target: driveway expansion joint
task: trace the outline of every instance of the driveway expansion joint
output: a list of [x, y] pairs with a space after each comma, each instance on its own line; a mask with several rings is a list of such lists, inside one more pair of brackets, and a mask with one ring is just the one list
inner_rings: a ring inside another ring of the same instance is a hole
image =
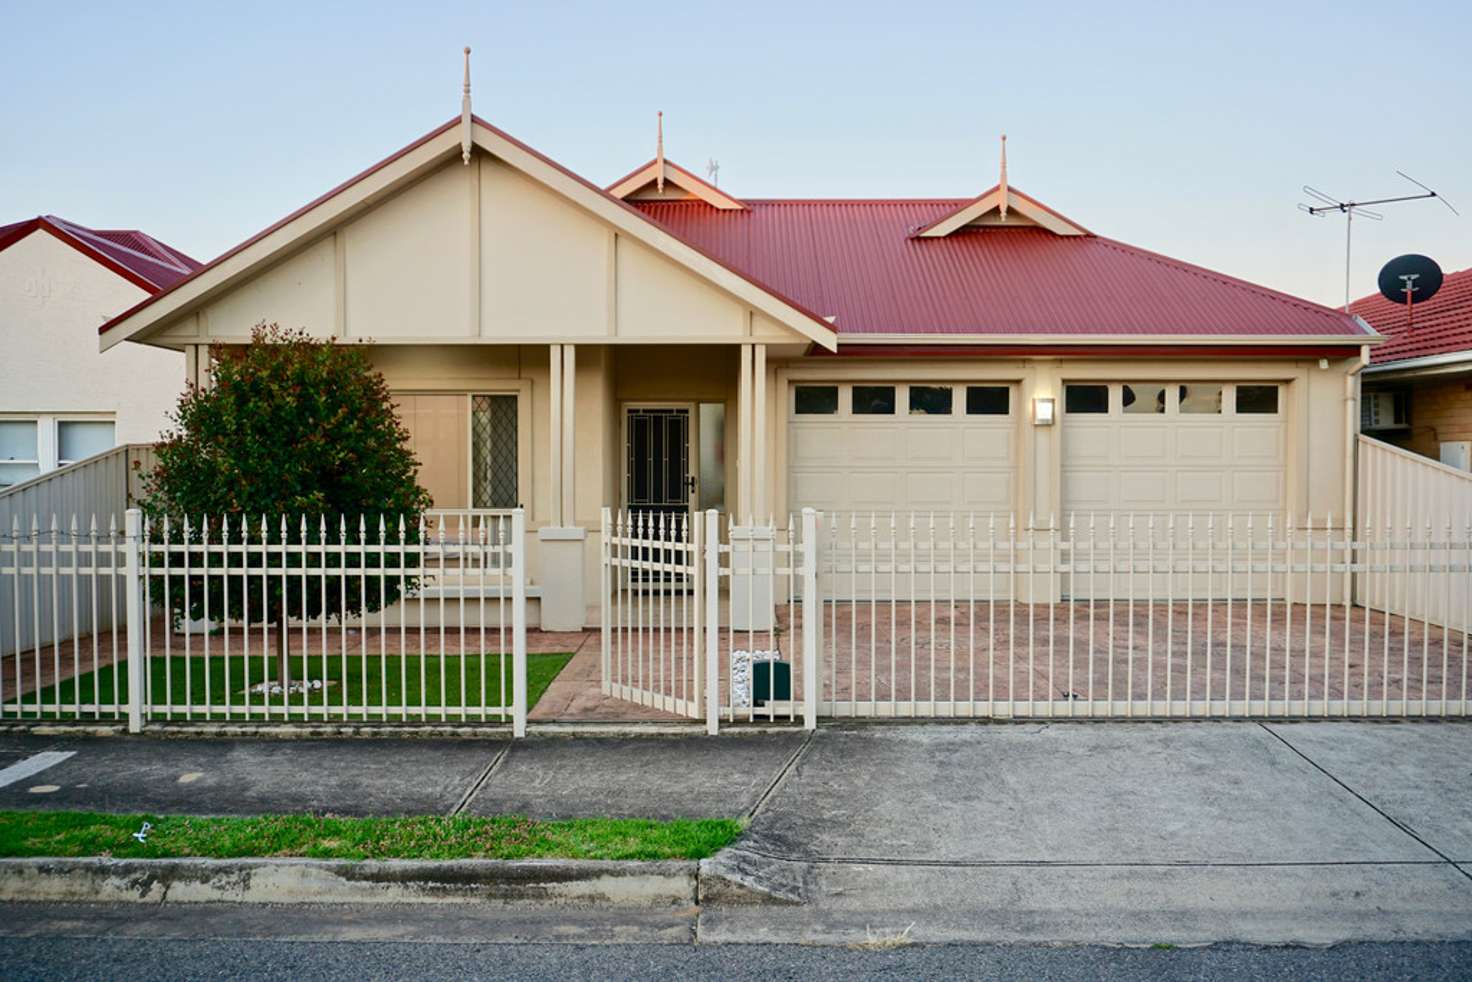
[[1288, 739], [1265, 723], [1258, 723], [1259, 727], [1276, 739], [1291, 751], [1395, 827], [1433, 853], [1467, 879], [1472, 882], [1472, 873], [1460, 866], [1444, 852], [1433, 845], [1408, 825], [1390, 815], [1363, 795], [1291, 743]]
[[817, 730], [809, 730], [803, 740], [780, 769], [766, 789], [748, 811], [746, 817], [748, 821], [754, 820], [763, 809], [769, 800], [783, 783], [798, 761], [806, 752], [816, 735]]
[[464, 811], [509, 754], [512, 744], [507, 742], [495, 755], [487, 766], [471, 784], [455, 806], [447, 813], [447, 817], [454, 817]]

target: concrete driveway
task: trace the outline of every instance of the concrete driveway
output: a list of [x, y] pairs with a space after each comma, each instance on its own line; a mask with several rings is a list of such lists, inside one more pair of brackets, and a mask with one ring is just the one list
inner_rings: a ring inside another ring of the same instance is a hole
[[1472, 938], [1472, 726], [1453, 724], [1086, 723], [1001, 726], [938, 725], [831, 728], [820, 731], [761, 809], [740, 848], [773, 865], [782, 878], [801, 877], [807, 905], [769, 927], [745, 910], [713, 911], [701, 925], [711, 940], [862, 940], [883, 928], [922, 940], [1169, 942], [1241, 941], [1327, 943], [1354, 938]]

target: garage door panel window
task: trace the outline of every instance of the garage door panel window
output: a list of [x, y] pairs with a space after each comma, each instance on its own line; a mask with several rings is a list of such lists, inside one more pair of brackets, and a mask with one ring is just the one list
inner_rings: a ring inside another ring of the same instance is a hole
[[894, 415], [896, 406], [896, 393], [895, 386], [865, 386], [855, 385], [852, 390], [852, 412], [856, 415]]
[[801, 385], [795, 387], [794, 400], [794, 412], [798, 415], [835, 415], [838, 410], [838, 389], [837, 385], [815, 386]]
[[966, 390], [966, 414], [971, 415], [1008, 415], [1010, 411], [1010, 388], [1005, 386], [968, 386]]
[[952, 411], [953, 391], [949, 386], [910, 385], [908, 391], [909, 415], [950, 415]]
[[1154, 383], [1131, 383], [1122, 385], [1122, 405], [1124, 414], [1164, 414], [1166, 410], [1166, 386]]
[[1220, 414], [1223, 410], [1223, 396], [1224, 386], [1220, 384], [1210, 384], [1192, 383], [1178, 386], [1179, 412], [1183, 414]]
[[1275, 385], [1240, 385], [1236, 385], [1235, 402], [1236, 413], [1240, 415], [1255, 414], [1276, 414], [1279, 409], [1279, 387]]
[[1073, 384], [1065, 386], [1065, 412], [1072, 414], [1107, 414], [1109, 410], [1109, 385]]

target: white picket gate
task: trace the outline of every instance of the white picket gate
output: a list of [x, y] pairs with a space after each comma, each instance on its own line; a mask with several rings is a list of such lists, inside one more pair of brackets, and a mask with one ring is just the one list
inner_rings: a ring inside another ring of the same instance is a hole
[[736, 526], [712, 510], [694, 518], [604, 509], [602, 517], [602, 686], [604, 694], [685, 717], [706, 718], [708, 733], [718, 732], [721, 721], [800, 722], [811, 730], [817, 718], [817, 513], [808, 510], [785, 526]]
[[525, 517], [520, 509], [507, 514], [336, 518], [310, 516], [145, 521], [139, 510], [128, 510], [123, 531], [99, 532], [95, 522], [12, 528], [0, 543], [0, 721], [126, 720], [134, 732], [150, 721], [312, 723], [510, 723], [516, 736], [524, 734], [527, 708]]

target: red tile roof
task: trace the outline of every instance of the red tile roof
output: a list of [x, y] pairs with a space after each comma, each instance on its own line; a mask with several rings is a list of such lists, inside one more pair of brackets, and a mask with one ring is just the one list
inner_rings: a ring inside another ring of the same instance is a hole
[[95, 230], [50, 214], [0, 227], [0, 252], [35, 231], [45, 231], [151, 293], [157, 293], [186, 276], [200, 265], [197, 261], [138, 230]]
[[944, 238], [916, 238], [913, 233], [966, 204], [968, 199], [890, 200], [744, 200], [749, 211], [719, 211], [697, 201], [635, 201], [630, 203], [682, 238], [812, 310], [831, 317], [840, 335], [1159, 335], [1347, 337], [1366, 334], [1354, 320], [1342, 312], [1100, 236], [1060, 236], [1031, 227], [962, 229]]
[[1412, 326], [1407, 330], [1407, 313], [1404, 304], [1393, 304], [1378, 293], [1359, 299], [1351, 304], [1351, 311], [1363, 318], [1388, 338], [1372, 350], [1372, 364], [1377, 365], [1423, 357], [1472, 351], [1472, 267], [1445, 275], [1441, 288], [1433, 298], [1415, 306]]

